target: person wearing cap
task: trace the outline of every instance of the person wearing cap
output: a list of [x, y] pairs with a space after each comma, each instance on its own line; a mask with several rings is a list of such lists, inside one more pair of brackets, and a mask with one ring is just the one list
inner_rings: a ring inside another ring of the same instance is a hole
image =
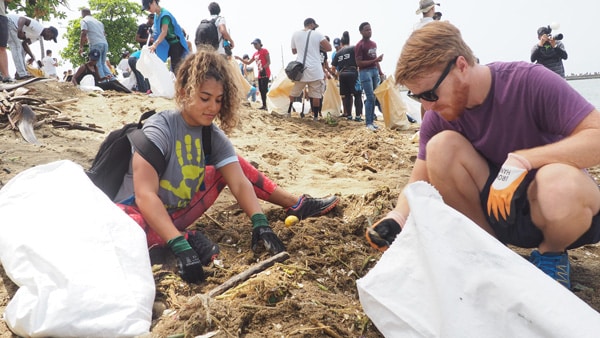
[[269, 51], [263, 47], [261, 39], [257, 38], [250, 43], [255, 47], [256, 51], [250, 59], [246, 60], [242, 58], [242, 59], [236, 56], [236, 59], [240, 60], [243, 64], [248, 65], [253, 64], [251, 63], [256, 62], [258, 74], [258, 89], [261, 96], [262, 106], [258, 109], [267, 110], [267, 106], [266, 103], [269, 83], [270, 75], [271, 77], [270, 64], [271, 64]]
[[71, 82], [76, 86], [80, 84], [83, 78], [87, 75], [92, 75], [94, 79], [95, 86], [99, 87], [104, 90], [113, 90], [126, 93], [131, 93], [131, 91], [118, 81], [115, 78], [110, 81], [106, 81], [108, 78], [108, 76], [101, 77], [98, 65], [100, 61], [101, 57], [101, 52], [96, 49], [92, 49], [89, 54], [87, 62], [80, 66], [72, 77]]
[[381, 69], [380, 64], [383, 58], [383, 54], [377, 56], [377, 44], [371, 39], [372, 33], [371, 25], [367, 22], [364, 22], [359, 25], [359, 31], [363, 37], [355, 46], [355, 54], [356, 62], [359, 68], [359, 78], [366, 98], [364, 106], [365, 110], [365, 121], [367, 129], [371, 131], [376, 131], [379, 127], [374, 123], [375, 119], [375, 107], [377, 102], [374, 91], [378, 86], [384, 74]]
[[99, 74], [101, 78], [112, 79], [112, 73], [106, 64], [107, 54], [109, 48], [103, 23], [92, 16], [89, 8], [83, 8], [81, 11], [81, 15], [82, 19], [80, 21], [81, 30], [79, 48], [80, 55], [84, 52], [84, 44], [88, 43], [90, 52], [93, 49], [99, 51], [100, 55], [98, 68], [100, 72]]
[[537, 31], [538, 41], [533, 47], [531, 51], [531, 62], [540, 64], [551, 70], [565, 79], [565, 72], [563, 62], [562, 60], [566, 60], [568, 57], [563, 41], [555, 39], [552, 35], [552, 29], [548, 26], [544, 27], [540, 27]]
[[135, 39], [139, 44], [141, 50], [145, 44], [153, 45], [154, 39], [150, 33], [154, 22], [154, 14], [150, 13], [147, 17], [147, 22], [139, 25], [136, 34]]
[[15, 14], [7, 14], [9, 23], [8, 26], [9, 32], [8, 47], [10, 48], [16, 70], [16, 74], [15, 78], [18, 80], [34, 77], [27, 72], [25, 59], [25, 55], [29, 55], [34, 61], [36, 59], [29, 46], [32, 43], [38, 41], [41, 37], [47, 41], [51, 40], [55, 42], [58, 35], [58, 31], [55, 27], [51, 26], [44, 28], [42, 24], [35, 20], [28, 17]]
[[154, 43], [148, 48], [150, 52], [154, 52], [162, 61], [166, 62], [169, 57], [171, 60], [171, 69], [175, 74], [180, 63], [189, 52], [187, 41], [184, 33], [181, 27], [175, 18], [167, 9], [163, 8], [159, 5], [159, 0], [143, 0], [143, 9], [149, 11], [155, 15], [153, 30]]
[[[472, 50], [465, 42], [458, 28], [447, 22], [437, 21], [413, 32], [404, 45], [397, 63], [395, 77], [397, 84], [407, 86], [409, 98], [420, 101], [428, 110], [421, 125], [418, 155], [408, 182], [425, 181], [437, 189], [445, 203], [464, 215], [503, 244], [524, 248], [534, 248], [529, 257], [531, 263], [565, 287], [570, 288], [570, 265], [567, 250], [600, 241], [600, 189], [594, 179], [584, 168], [600, 166], [600, 112], [567, 82], [542, 66], [521, 61], [479, 64]], [[384, 250], [402, 230], [411, 210], [402, 192], [393, 210], [367, 231], [367, 238], [374, 247]], [[478, 258], [487, 259], [483, 251]]]
[[238, 56], [234, 57], [241, 62], [240, 65], [240, 69], [241, 73], [246, 80], [250, 85], [251, 87], [246, 96], [246, 100], [251, 100], [251, 102], [256, 102], [256, 94], [257, 90], [256, 85], [256, 80], [253, 67], [245, 64], [245, 62], [249, 62], [250, 58], [248, 54], [244, 54], [240, 60]]
[[[310, 100], [314, 121], [318, 120], [321, 110], [321, 106], [320, 102], [323, 96], [325, 85], [324, 76], [325, 76], [321, 62], [321, 50], [327, 52], [332, 51], [332, 46], [325, 36], [316, 30], [319, 26], [313, 18], [308, 18], [304, 20], [304, 29], [297, 31], [292, 35], [291, 44], [292, 54], [296, 55], [296, 61], [302, 62], [306, 53], [306, 58], [304, 61], [304, 71], [300, 80], [295, 82], [290, 93], [290, 103], [288, 108], [287, 115], [291, 117], [291, 112], [295, 99], [303, 94], [305, 87], [309, 87], [307, 93]], [[304, 113], [302, 111], [299, 116], [304, 117]]]
[[337, 72], [339, 81], [339, 90], [342, 101], [343, 112], [342, 117], [346, 117], [348, 120], [352, 120], [352, 103], [354, 97], [354, 102], [355, 114], [354, 121], [358, 122], [362, 122], [363, 101], [362, 100], [362, 88], [360, 84], [358, 68], [355, 56], [355, 46], [350, 45], [349, 31], [344, 31], [340, 40], [341, 47], [332, 59], [332, 68]]
[[[419, 0], [419, 8], [417, 9], [415, 14], [422, 14], [422, 17], [419, 22], [414, 25], [413, 30], [421, 28], [427, 24], [434, 21], [434, 17], [436, 13], [435, 10], [435, 5], [440, 6], [440, 4], [436, 3], [432, 0]], [[440, 15], [441, 18], [441, 12]]]

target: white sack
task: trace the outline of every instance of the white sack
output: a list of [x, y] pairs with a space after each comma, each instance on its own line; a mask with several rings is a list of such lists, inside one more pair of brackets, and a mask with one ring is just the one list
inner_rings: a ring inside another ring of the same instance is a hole
[[155, 292], [145, 235], [142, 229], [121, 210], [89, 180], [80, 166], [70, 161], [58, 161], [25, 170], [13, 178], [0, 191], [0, 260], [8, 276], [19, 288], [5, 310], [4, 319], [11, 330], [21, 337], [129, 337], [149, 332]]
[[156, 54], [149, 51], [148, 46], [144, 46], [140, 54], [136, 67], [146, 79], [147, 78], [150, 84], [153, 96], [169, 98], [173, 98], [175, 93], [174, 77], [165, 64]]
[[267, 105], [269, 113], [275, 112], [281, 115], [286, 115], [289, 107], [290, 100], [289, 95], [294, 85], [294, 83], [287, 77], [283, 68], [282, 68], [274, 79], [267, 94]]
[[412, 211], [404, 229], [367, 275], [357, 281], [359, 295], [364, 311], [386, 337], [560, 337], [598, 337], [600, 333], [600, 315], [571, 292], [520, 256], [503, 245], [461, 214], [444, 204], [438, 192], [425, 182], [416, 182], [404, 189]]
[[79, 86], [80, 90], [88, 92], [91, 91], [104, 91], [103, 89], [95, 85], [95, 80], [93, 75], [89, 74], [84, 76], [80, 82]]

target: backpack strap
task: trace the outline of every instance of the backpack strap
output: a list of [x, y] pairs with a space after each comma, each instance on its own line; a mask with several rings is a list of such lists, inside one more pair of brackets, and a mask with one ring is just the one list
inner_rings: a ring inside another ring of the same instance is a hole
[[156, 114], [156, 112], [155, 110], [151, 110], [143, 113], [140, 118], [137, 125], [137, 129], [141, 129], [145, 120]]
[[163, 154], [157, 146], [151, 141], [148, 138], [141, 129], [136, 129], [128, 134], [127, 136], [130, 142], [134, 147], [137, 152], [147, 161], [151, 164], [156, 171], [159, 177], [163, 174], [166, 168], [166, 161]]
[[202, 131], [202, 146], [205, 158], [206, 160], [208, 157], [211, 153], [211, 126], [203, 126]]

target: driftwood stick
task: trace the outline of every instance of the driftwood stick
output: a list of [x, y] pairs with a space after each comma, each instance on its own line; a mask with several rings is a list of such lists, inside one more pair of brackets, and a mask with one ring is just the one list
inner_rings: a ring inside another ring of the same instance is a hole
[[52, 108], [63, 105], [75, 102], [79, 101], [78, 100], [77, 98], [73, 98], [71, 99], [67, 99], [67, 100], [49, 103], [45, 103], [39, 106], [45, 107]]
[[208, 217], [211, 220], [218, 226], [222, 229], [224, 229], [224, 228], [223, 224], [222, 224], [213, 217], [207, 213], [203, 214]]
[[277, 262], [282, 262], [286, 260], [290, 257], [289, 252], [283, 251], [263, 261], [258, 263], [246, 270], [232, 277], [220, 285], [214, 288], [207, 294], [209, 298], [217, 296], [223, 293], [229, 289], [246, 280], [255, 274], [265, 270], [273, 265]]
[[54, 113], [57, 114], [61, 114], [61, 111], [55, 108], [54, 109], [50, 108], [46, 108], [41, 106], [31, 106], [32, 109], [37, 110], [44, 112]]
[[13, 97], [9, 97], [8, 100], [11, 101], [18, 101], [20, 102], [27, 101], [28, 104], [44, 104], [45, 102], [45, 100], [43, 100], [29, 96], [15, 96]]

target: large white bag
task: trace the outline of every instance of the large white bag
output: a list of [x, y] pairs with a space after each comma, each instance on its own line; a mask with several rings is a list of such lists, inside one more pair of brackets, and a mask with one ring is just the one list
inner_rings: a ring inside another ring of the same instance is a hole
[[175, 93], [174, 78], [173, 73], [168, 70], [166, 65], [156, 54], [149, 51], [148, 46], [144, 46], [140, 54], [136, 67], [149, 82], [152, 90], [152, 96], [155, 96], [169, 98], [173, 98]]
[[411, 210], [406, 226], [375, 266], [367, 275], [357, 281], [360, 300], [365, 312], [381, 332], [387, 337], [564, 337], [598, 337], [600, 333], [600, 315], [571, 292], [545, 274], [523, 258], [500, 243], [463, 215], [444, 204], [438, 192], [425, 182], [415, 182], [405, 189]]
[[7, 275], [19, 288], [6, 307], [4, 319], [12, 332], [25, 337], [131, 337], [149, 332], [155, 291], [145, 236], [142, 229], [114, 204], [89, 180], [80, 166], [70, 161], [58, 161], [26, 170], [17, 175], [0, 190], [0, 260]]

